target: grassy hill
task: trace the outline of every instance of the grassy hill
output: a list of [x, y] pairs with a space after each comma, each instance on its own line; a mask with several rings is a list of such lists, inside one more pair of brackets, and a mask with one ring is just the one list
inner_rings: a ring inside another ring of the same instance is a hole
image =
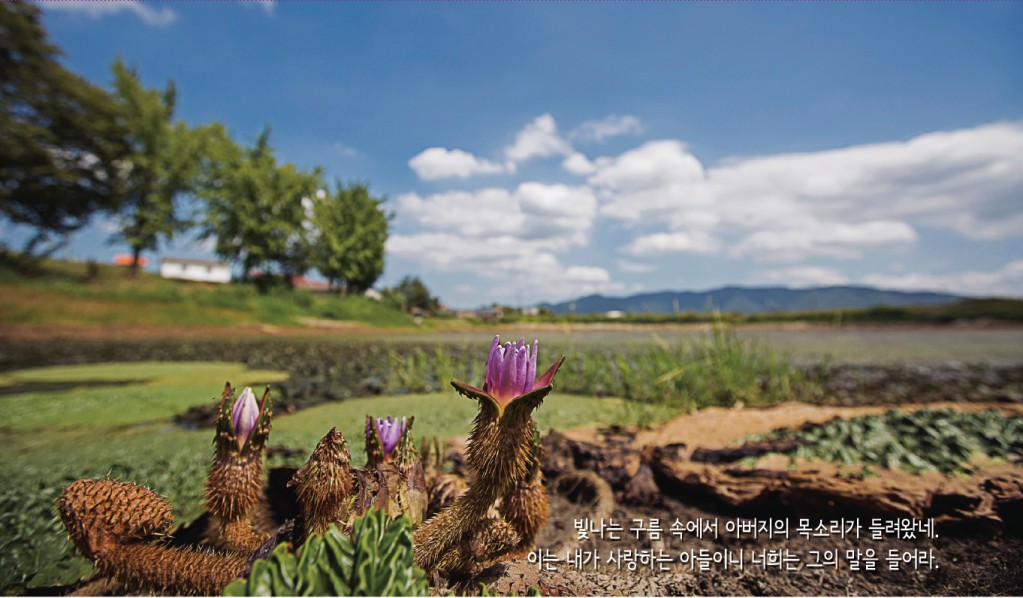
[[306, 319], [354, 322], [375, 327], [393, 327], [414, 326], [411, 317], [395, 307], [361, 296], [345, 297], [284, 289], [274, 289], [262, 294], [251, 284], [216, 284], [169, 280], [147, 272], [140, 272], [137, 278], [128, 277], [126, 268], [65, 261], [47, 261], [28, 269], [8, 253], [0, 257], [0, 325], [67, 326], [71, 327], [124, 325], [133, 326], [228, 327], [253, 324], [266, 324], [285, 327], [300, 327]]

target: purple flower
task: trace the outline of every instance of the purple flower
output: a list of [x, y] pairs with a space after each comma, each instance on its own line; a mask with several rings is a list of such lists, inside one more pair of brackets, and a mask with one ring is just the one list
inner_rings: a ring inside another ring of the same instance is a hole
[[250, 387], [246, 387], [241, 394], [235, 401], [232, 407], [232, 422], [235, 435], [239, 450], [242, 450], [252, 433], [259, 418], [260, 410], [253, 393]]
[[493, 340], [486, 366], [485, 382], [482, 389], [477, 389], [490, 396], [502, 410], [515, 399], [538, 389], [550, 386], [554, 376], [561, 363], [560, 359], [537, 379], [537, 369], [538, 341], [534, 341], [531, 349], [521, 337], [517, 344], [507, 343], [501, 346], [499, 334]]
[[[386, 418], [376, 418], [374, 424], [382, 445], [385, 460], [389, 458], [391, 453], [397, 445], [406, 427], [406, 417], [402, 417], [400, 422], [396, 419], [389, 416]], [[372, 433], [368, 429], [366, 433]]]

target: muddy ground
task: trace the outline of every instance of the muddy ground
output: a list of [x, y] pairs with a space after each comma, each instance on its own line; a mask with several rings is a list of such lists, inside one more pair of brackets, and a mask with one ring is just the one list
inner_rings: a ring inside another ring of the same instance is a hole
[[[766, 409], [710, 409], [676, 419], [657, 429], [640, 432], [576, 430], [567, 436], [552, 432], [545, 442], [545, 469], [551, 492], [551, 517], [531, 556], [497, 566], [475, 579], [454, 584], [467, 590], [482, 582], [497, 592], [519, 593], [533, 586], [548, 595], [1020, 595], [1023, 591], [1023, 472], [1016, 463], [983, 466], [970, 476], [914, 475], [886, 470], [865, 479], [846, 478], [840, 467], [819, 463], [791, 463], [784, 459], [769, 459], [748, 470], [690, 460], [695, 452], [735, 447], [743, 436], [878, 411], [885, 407], [822, 407], [790, 403]], [[911, 533], [872, 529], [877, 520], [913, 522], [918, 528]], [[1007, 415], [1023, 414], [1023, 404], [1001, 403], [981, 405], [953, 404], [966, 409], [997, 408]], [[673, 525], [716, 524], [717, 531], [672, 533]], [[621, 532], [594, 533], [600, 522], [620, 525]], [[784, 527], [788, 534], [763, 534], [764, 525]], [[651, 519], [660, 523], [659, 539], [649, 531]]]

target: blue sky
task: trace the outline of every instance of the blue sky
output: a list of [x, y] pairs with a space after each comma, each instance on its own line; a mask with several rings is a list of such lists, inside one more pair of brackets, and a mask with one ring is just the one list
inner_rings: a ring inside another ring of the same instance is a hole
[[[248, 143], [269, 123], [279, 158], [305, 167], [322, 166], [330, 179], [367, 182], [395, 214], [383, 286], [415, 273], [447, 304], [464, 307], [496, 302], [520, 305], [599, 292], [616, 295], [671, 289], [701, 290], [728, 284], [802, 286], [848, 284], [1023, 297], [1023, 35], [1023, 5], [1016, 3], [525, 3], [125, 2], [42, 2], [45, 26], [73, 71], [109, 88], [116, 56], [136, 67], [149, 87], [174, 79], [179, 91], [178, 116], [193, 125], [221, 120], [238, 140]], [[99, 221], [75, 236], [67, 255], [104, 261], [126, 248], [106, 245], [110, 222]], [[161, 255], [204, 255], [202, 246], [182, 240]], [[16, 240], [23, 232], [6, 225], [4, 236]]]

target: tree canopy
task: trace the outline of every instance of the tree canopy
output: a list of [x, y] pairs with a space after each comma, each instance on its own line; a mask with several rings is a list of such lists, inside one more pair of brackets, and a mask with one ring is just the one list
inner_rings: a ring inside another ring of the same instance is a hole
[[1, 2], [0, 7], [0, 131], [0, 213], [12, 222], [32, 226], [37, 230], [24, 249], [31, 254], [43, 243], [55, 237], [59, 240], [85, 225], [96, 211], [115, 211], [120, 204], [124, 146], [124, 132], [118, 120], [118, 106], [105, 91], [67, 70], [59, 62], [60, 50], [48, 42], [45, 31], [39, 22], [39, 9], [26, 2]]
[[249, 279], [254, 269], [259, 268], [266, 274], [276, 273], [288, 280], [305, 272], [309, 266], [309, 235], [311, 226], [306, 212], [316, 191], [322, 187], [321, 170], [303, 171], [290, 164], [279, 165], [269, 142], [270, 132], [265, 130], [252, 148], [241, 148], [230, 139], [221, 127], [213, 127], [205, 131], [205, 172], [197, 193], [206, 203], [203, 237], [216, 237], [215, 251], [219, 256], [242, 264], [244, 278]]
[[390, 215], [384, 212], [381, 206], [385, 200], [371, 196], [366, 185], [358, 184], [347, 186], [337, 183], [333, 194], [324, 194], [315, 200], [313, 214], [317, 235], [313, 248], [312, 265], [329, 280], [335, 289], [344, 289], [346, 293], [363, 293], [373, 285], [383, 272], [385, 245], [388, 234]]
[[172, 123], [176, 100], [176, 89], [172, 81], [163, 92], [143, 87], [136, 72], [127, 68], [119, 58], [112, 67], [115, 77], [115, 97], [121, 109], [121, 119], [127, 135], [127, 146], [123, 201], [119, 215], [120, 231], [112, 240], [126, 242], [133, 250], [133, 271], [137, 270], [141, 251], [157, 249], [160, 238], [170, 240], [176, 233], [186, 230], [191, 222], [181, 216], [178, 198], [193, 189], [200, 161], [199, 135], [182, 122]]
[[394, 287], [387, 290], [387, 295], [396, 299], [404, 310], [408, 311], [414, 308], [434, 313], [440, 310], [439, 299], [431, 295], [429, 290], [423, 282], [416, 276], [406, 276]]

